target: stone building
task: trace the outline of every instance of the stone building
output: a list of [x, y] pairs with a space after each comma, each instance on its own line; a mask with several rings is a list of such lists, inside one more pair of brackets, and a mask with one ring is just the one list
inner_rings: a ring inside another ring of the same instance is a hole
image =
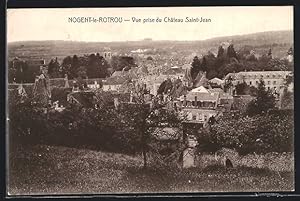
[[230, 73], [225, 76], [225, 80], [232, 79], [232, 83], [234, 87], [238, 84], [245, 82], [247, 85], [257, 87], [260, 81], [260, 79], [263, 79], [265, 83], [266, 89], [268, 89], [278, 93], [282, 91], [285, 81], [286, 77], [292, 72], [290, 71], [247, 71], [249, 72]]
[[191, 91], [186, 95], [182, 95], [182, 96], [178, 98], [178, 102], [173, 104], [177, 104], [176, 107], [179, 107], [183, 113], [183, 114], [187, 115], [187, 120], [188, 122], [205, 124], [208, 121], [210, 117], [214, 116], [215, 117], [218, 113], [217, 108], [220, 96], [220, 94], [218, 93], [210, 93], [205, 87], [201, 86], [197, 88], [196, 88]]

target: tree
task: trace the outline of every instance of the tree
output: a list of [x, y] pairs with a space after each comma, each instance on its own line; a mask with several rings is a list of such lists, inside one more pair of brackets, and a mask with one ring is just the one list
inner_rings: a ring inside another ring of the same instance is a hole
[[217, 122], [211, 126], [211, 130], [210, 141], [211, 145], [219, 149], [223, 147], [235, 149], [241, 154], [246, 154], [255, 152], [257, 153], [282, 152], [293, 151], [293, 137], [294, 133], [293, 114], [277, 111], [279, 113], [258, 115], [249, 117], [239, 114], [227, 113], [217, 120]]
[[271, 92], [270, 90], [266, 90], [264, 81], [261, 79], [258, 85], [256, 98], [250, 102], [247, 109], [247, 113], [250, 115], [254, 115], [258, 114], [265, 113], [269, 110], [275, 108], [275, 106], [276, 102], [275, 97]]
[[234, 58], [238, 59], [236, 52], [233, 45], [234, 44], [230, 44], [227, 49], [227, 57], [230, 58]]
[[77, 78], [86, 79], [87, 78], [86, 67], [82, 66], [80, 66], [77, 70], [77, 74], [76, 72], [77, 76], [76, 75]]
[[8, 70], [9, 70], [8, 74], [9, 82], [23, 83], [34, 82], [35, 76], [34, 71], [30, 69], [26, 61], [15, 58], [15, 59], [9, 62], [8, 65]]
[[168, 127], [181, 129], [181, 119], [178, 113], [173, 110], [167, 110], [162, 107], [154, 102], [152, 102], [152, 106], [145, 102], [145, 93], [143, 87], [138, 87], [138, 84], [132, 93], [135, 99], [134, 104], [124, 104], [118, 109], [118, 113], [123, 121], [122, 128], [123, 132], [132, 133], [134, 136], [136, 149], [141, 151], [143, 156], [144, 167], [147, 167], [147, 154], [151, 149], [150, 143], [156, 138], [153, 134], [154, 130]]
[[60, 65], [58, 61], [57, 60], [57, 56], [54, 61], [52, 58], [48, 65], [48, 73], [51, 79], [52, 78], [57, 78], [61, 77], [60, 70]]
[[219, 46], [218, 51], [217, 58], [220, 58], [224, 57], [224, 53], [225, 51], [223, 47], [221, 46]]
[[71, 56], [68, 56], [63, 59], [60, 69], [60, 72], [63, 74], [67, 74], [69, 78], [74, 78], [69, 76], [71, 76], [71, 72], [70, 72], [72, 60]]
[[289, 108], [293, 109], [294, 107], [294, 93], [293, 91], [289, 91], [288, 89], [290, 85], [290, 83], [291, 85], [294, 79], [293, 73], [292, 73], [288, 75], [287, 76], [285, 79], [284, 84], [284, 88], [281, 100], [281, 107], [284, 108]]
[[201, 69], [201, 62], [197, 56], [195, 56], [191, 65], [192, 65], [191, 72], [192, 79], [195, 79], [196, 78], [198, 74]]
[[80, 67], [79, 59], [77, 55], [74, 55], [71, 62], [70, 75], [71, 78], [73, 78], [77, 77], [78, 68]]
[[206, 57], [204, 56], [202, 60], [201, 67], [201, 71], [202, 71], [206, 72], [208, 69], [208, 65]]
[[285, 71], [290, 70], [287, 62], [284, 61], [286, 60], [281, 60], [277, 58], [273, 58], [275, 59], [270, 59], [268, 63], [267, 62], [267, 66], [264, 67], [264, 70], [282, 71]]
[[111, 65], [114, 70], [117, 71], [122, 71], [123, 69], [127, 71], [128, 70], [132, 68], [132, 67], [136, 67], [135, 61], [133, 57], [127, 56], [113, 56], [111, 61]]
[[97, 53], [96, 56], [96, 60], [99, 70], [98, 77], [103, 78], [107, 77], [109, 75], [108, 68], [110, 67], [108, 63], [102, 55], [101, 57], [99, 53]]
[[240, 83], [235, 86], [237, 96], [238, 95], [252, 95], [252, 96], [256, 94], [257, 89], [255, 87], [247, 85], [247, 83], [245, 82], [241, 82], [243, 83]]
[[272, 58], [272, 49], [270, 48], [267, 55], [269, 58]]

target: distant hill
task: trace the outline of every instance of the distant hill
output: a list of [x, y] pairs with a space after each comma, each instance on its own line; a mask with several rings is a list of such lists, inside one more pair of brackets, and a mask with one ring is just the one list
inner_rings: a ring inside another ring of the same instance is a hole
[[237, 51], [244, 46], [250, 47], [260, 54], [267, 52], [269, 48], [272, 48], [273, 57], [281, 57], [285, 56], [287, 51], [293, 44], [293, 31], [271, 31], [269, 32], [262, 32], [244, 35], [227, 36], [198, 41], [164, 41], [146, 40], [138, 41], [116, 42], [87, 42], [65, 41], [32, 41], [14, 42], [8, 43], [8, 54], [9, 60], [15, 57], [26, 59], [45, 59], [47, 63], [52, 58], [57, 57], [60, 61], [66, 56], [75, 54], [80, 55], [99, 52], [100, 53], [110, 48], [111, 52], [126, 53], [139, 48], [144, 49], [148, 48], [162, 50], [168, 54], [168, 52], [176, 52], [185, 55], [189, 55], [195, 52], [197, 55], [204, 54], [208, 51], [216, 53], [219, 45], [223, 42], [233, 42], [234, 46]]

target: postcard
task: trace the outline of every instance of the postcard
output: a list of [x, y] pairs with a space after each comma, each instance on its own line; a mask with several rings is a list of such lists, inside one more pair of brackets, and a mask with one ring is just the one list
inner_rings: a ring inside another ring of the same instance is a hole
[[7, 8], [7, 139], [8, 151], [7, 192], [9, 196], [28, 195], [75, 195], [151, 193], [183, 193], [250, 192], [291, 192], [295, 190], [294, 143], [294, 32], [293, 6], [198, 6], [192, 7], [122, 7], [92, 8]]

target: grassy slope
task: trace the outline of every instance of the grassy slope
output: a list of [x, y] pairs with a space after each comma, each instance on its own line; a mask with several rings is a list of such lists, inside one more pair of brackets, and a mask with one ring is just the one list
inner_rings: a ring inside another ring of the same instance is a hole
[[10, 194], [51, 194], [55, 193], [59, 194], [78, 193], [112, 193], [116, 192], [120, 193], [141, 192], [184, 192], [231, 191], [266, 191], [293, 190], [293, 172], [275, 172], [264, 169], [241, 167], [234, 169], [227, 169], [217, 166], [209, 166], [203, 169], [197, 168], [186, 170], [158, 169], [150, 168], [145, 171], [141, 167], [142, 163], [142, 159], [138, 157], [133, 157], [125, 155], [68, 148], [63, 147], [41, 146], [36, 146], [28, 148], [22, 148], [10, 155], [10, 175], [9, 190]]

